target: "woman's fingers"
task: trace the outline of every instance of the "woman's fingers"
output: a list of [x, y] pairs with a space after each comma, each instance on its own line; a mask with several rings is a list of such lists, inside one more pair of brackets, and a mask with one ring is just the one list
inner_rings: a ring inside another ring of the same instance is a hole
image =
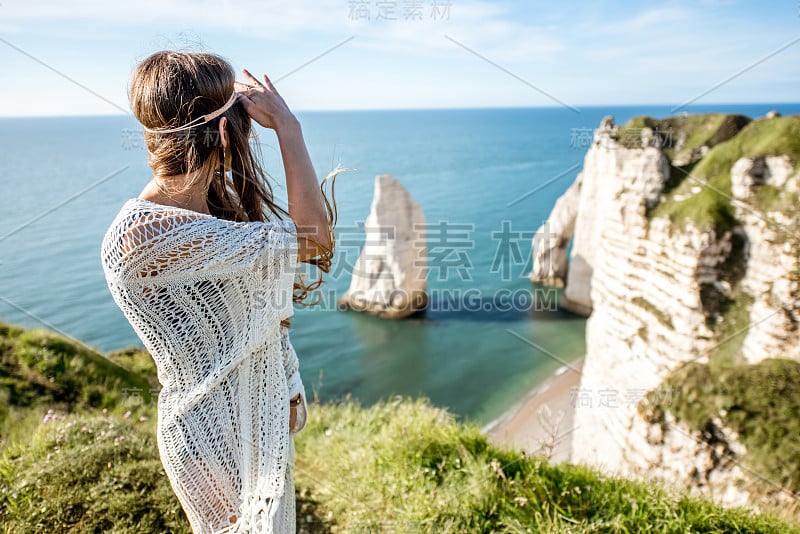
[[249, 112], [250, 110], [255, 104], [247, 95], [242, 93], [238, 93], [238, 100], [243, 106], [245, 110]]
[[245, 93], [238, 93], [238, 100], [242, 105], [245, 111], [250, 117], [263, 127], [268, 128], [272, 128], [272, 122], [268, 112], [252, 98]]
[[234, 89], [239, 92], [243, 92], [248, 90], [252, 87], [247, 85], [241, 82], [235, 81], [234, 84]]
[[251, 117], [264, 127], [272, 128], [274, 124], [282, 119], [292, 115], [285, 102], [275, 89], [267, 74], [263, 74], [263, 83], [257, 79], [246, 69], [241, 69], [248, 83], [235, 82], [234, 87], [238, 91], [245, 109]]
[[238, 100], [242, 105], [246, 113], [252, 118], [257, 120], [259, 112], [258, 108], [255, 102], [251, 99], [244, 93], [238, 93]]
[[269, 89], [270, 91], [275, 92], [274, 86], [269, 78], [266, 74], [263, 74], [263, 83], [257, 79], [246, 69], [241, 69], [246, 78], [258, 87]]
[[246, 78], [252, 82], [254, 84], [259, 87], [263, 87], [265, 86], [246, 69], [242, 69], [242, 71]]

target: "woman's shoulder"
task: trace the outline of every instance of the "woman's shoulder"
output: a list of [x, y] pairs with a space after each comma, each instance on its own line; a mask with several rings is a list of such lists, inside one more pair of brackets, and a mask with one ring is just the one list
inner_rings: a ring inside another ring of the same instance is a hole
[[140, 197], [136, 197], [126, 201], [120, 212], [137, 216], [145, 215], [163, 222], [168, 221], [175, 223], [202, 222], [207, 226], [216, 226], [220, 228], [227, 228], [233, 230], [248, 230], [265, 228], [292, 231], [296, 231], [295, 225], [291, 218], [260, 221], [235, 221], [216, 217], [210, 214], [203, 213], [180, 207], [156, 203]]
[[181, 207], [157, 203], [153, 201], [139, 197], [135, 197], [127, 200], [120, 209], [120, 214], [124, 213], [133, 214], [144, 214], [157, 215], [162, 218], [175, 218], [185, 220], [195, 220], [199, 219], [206, 220], [219, 220], [209, 214], [202, 213]]
[[141, 245], [150, 240], [185, 228], [191, 223], [203, 222], [207, 223], [213, 220], [212, 216], [176, 207], [158, 204], [148, 200], [137, 197], [126, 201], [109, 227], [104, 237], [104, 245], [112, 245], [119, 246], [124, 249]]
[[113, 270], [137, 251], [150, 251], [159, 244], [174, 240], [185, 241], [185, 237], [206, 232], [209, 224], [213, 224], [214, 218], [210, 216], [175, 207], [162, 205], [138, 197], [126, 200], [105, 233], [101, 246], [103, 265], [108, 269]]

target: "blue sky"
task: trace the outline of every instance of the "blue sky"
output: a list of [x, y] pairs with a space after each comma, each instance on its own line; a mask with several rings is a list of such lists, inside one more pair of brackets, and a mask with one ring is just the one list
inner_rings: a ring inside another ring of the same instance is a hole
[[[227, 57], [235, 66], [282, 79], [275, 85], [294, 110], [536, 106], [567, 105], [681, 104], [707, 92], [697, 103], [797, 102], [800, 98], [800, 1], [742, 1], [704, 0], [665, 2], [577, 2], [426, 0], [367, 1], [327, 0], [280, 2], [263, 1], [149, 0], [118, 2], [91, 0], [0, 0], [0, 116], [118, 114], [127, 108], [126, 85], [135, 63], [158, 49], [172, 48], [211, 51]], [[406, 19], [407, 8], [418, 14]]]

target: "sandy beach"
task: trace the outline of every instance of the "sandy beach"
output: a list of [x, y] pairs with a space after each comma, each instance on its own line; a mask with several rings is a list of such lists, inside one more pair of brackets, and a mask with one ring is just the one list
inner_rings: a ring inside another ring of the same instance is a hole
[[484, 430], [493, 442], [523, 450], [530, 454], [548, 454], [553, 462], [567, 461], [570, 455], [574, 405], [572, 400], [574, 388], [579, 387], [583, 358], [567, 366], [561, 367], [544, 383], [535, 387], [522, 402], [510, 410], [504, 417], [488, 426]]

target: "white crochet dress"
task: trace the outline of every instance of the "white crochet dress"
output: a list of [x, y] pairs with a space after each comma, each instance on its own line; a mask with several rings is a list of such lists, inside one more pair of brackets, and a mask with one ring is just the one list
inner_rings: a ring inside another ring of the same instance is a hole
[[[292, 290], [297, 258], [295, 227], [292, 220], [244, 223], [227, 221], [185, 209], [165, 206], [136, 198], [126, 202], [106, 233], [102, 246], [103, 269], [114, 299], [157, 364], [159, 383], [157, 440], [162, 463], [195, 533], [294, 533], [296, 526], [293, 476], [294, 446], [289, 427], [289, 399], [299, 392], [306, 407], [305, 392], [300, 377], [296, 354], [281, 320], [292, 315]], [[293, 433], [305, 426], [305, 409], [300, 409]]]

